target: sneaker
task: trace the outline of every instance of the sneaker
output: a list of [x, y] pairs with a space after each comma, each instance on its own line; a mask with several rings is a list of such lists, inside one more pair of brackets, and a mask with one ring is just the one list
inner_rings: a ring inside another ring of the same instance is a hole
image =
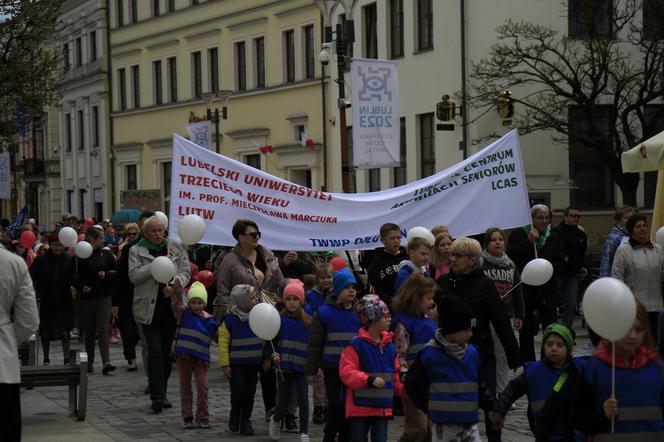
[[206, 429], [210, 428], [209, 421], [209, 419], [197, 419], [196, 423], [196, 427], [197, 426], [202, 429]]
[[285, 417], [285, 428], [286, 432], [293, 433], [297, 433], [298, 431], [297, 417], [294, 415], [287, 414]]
[[240, 418], [239, 413], [235, 413], [231, 410], [229, 417], [228, 427], [230, 432], [234, 433], [238, 433], [239, 431], [239, 422]]
[[116, 367], [109, 363], [108, 363], [103, 367], [102, 372], [103, 375], [107, 375], [111, 372], [116, 370]]
[[303, 433], [304, 434], [300, 434], [300, 442], [309, 442], [310, 440], [308, 435]]
[[162, 402], [163, 408], [167, 409], [172, 408], [172, 405], [168, 399], [164, 398], [163, 397]]
[[113, 335], [114, 336], [109, 337], [109, 343], [112, 344], [117, 344], [119, 342], [118, 338]]
[[320, 424], [318, 425], [325, 423], [324, 415], [324, 411], [323, 407], [317, 406], [319, 407], [314, 407], [312, 422], [315, 424]]
[[155, 400], [153, 400], [151, 404], [151, 408], [155, 414], [161, 413], [163, 408], [163, 405], [161, 400], [157, 399]]
[[183, 421], [183, 428], [186, 429], [193, 429], [194, 425], [193, 420], [192, 418], [184, 418]]
[[242, 435], [249, 436], [253, 436], [255, 433], [252, 425], [250, 420], [248, 419], [243, 419], [240, 424], [240, 434]]
[[45, 358], [43, 361], [43, 365], [45, 366], [49, 366], [50, 364], [50, 360], [49, 358]]
[[280, 424], [276, 422], [274, 416], [271, 416], [269, 420], [268, 432], [269, 436], [272, 440], [278, 440], [280, 439], [281, 431]]

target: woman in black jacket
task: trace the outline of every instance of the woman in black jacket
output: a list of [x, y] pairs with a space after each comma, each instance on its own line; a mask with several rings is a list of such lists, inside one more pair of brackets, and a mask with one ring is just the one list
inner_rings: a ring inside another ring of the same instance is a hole
[[[511, 328], [511, 324], [508, 312], [499, 297], [493, 282], [487, 278], [479, 268], [479, 264], [482, 251], [480, 244], [474, 238], [460, 237], [453, 242], [451, 249], [451, 272], [442, 276], [437, 281], [439, 288], [438, 297], [456, 296], [472, 307], [476, 316], [476, 324], [473, 328], [473, 335], [470, 342], [478, 348], [482, 360], [479, 368], [480, 378], [484, 381], [495, 398], [496, 392], [496, 360], [490, 327], [493, 326], [505, 351], [509, 367], [516, 370], [521, 364], [521, 358], [517, 342]], [[494, 429], [489, 422], [486, 426], [488, 441], [500, 441], [501, 435], [500, 431]]]
[[94, 344], [97, 339], [103, 365], [102, 373], [106, 375], [117, 368], [110, 363], [108, 332], [108, 326], [112, 307], [111, 297], [116, 269], [115, 257], [109, 250], [103, 249], [104, 242], [102, 230], [91, 228], [86, 231], [85, 238], [92, 246], [93, 250], [92, 255], [84, 260], [77, 257], [72, 261], [72, 286], [76, 289], [81, 328], [85, 336], [85, 347], [88, 354], [88, 371], [92, 372], [95, 352]]

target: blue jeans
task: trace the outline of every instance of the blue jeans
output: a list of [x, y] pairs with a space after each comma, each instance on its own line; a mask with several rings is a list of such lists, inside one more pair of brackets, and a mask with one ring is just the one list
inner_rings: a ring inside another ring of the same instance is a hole
[[148, 380], [151, 400], [162, 400], [167, 398], [167, 387], [172, 367], [171, 345], [175, 335], [176, 329], [175, 318], [170, 318], [158, 321], [153, 321], [150, 325], [142, 324], [144, 333], [148, 346]]
[[279, 399], [274, 417], [275, 422], [280, 422], [284, 415], [287, 413], [291, 398], [292, 387], [294, 386], [297, 394], [297, 401], [299, 409], [299, 432], [302, 434], [308, 434], [309, 405], [308, 394], [308, 382], [305, 374], [301, 372], [283, 372], [283, 381], [280, 375], [277, 378]]
[[556, 281], [563, 305], [562, 319], [562, 323], [571, 329], [576, 309], [578, 286], [578, 280], [576, 276], [561, 276], [556, 277]]
[[371, 442], [386, 442], [388, 433], [388, 418], [384, 417], [360, 417], [358, 418], [350, 418], [351, 436], [351, 442], [368, 442], [368, 435], [371, 431]]

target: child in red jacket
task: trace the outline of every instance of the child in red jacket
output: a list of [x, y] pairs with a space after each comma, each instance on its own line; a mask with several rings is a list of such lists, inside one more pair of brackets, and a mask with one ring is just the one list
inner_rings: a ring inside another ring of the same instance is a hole
[[339, 368], [340, 378], [346, 386], [346, 417], [351, 422], [351, 440], [366, 440], [370, 430], [373, 442], [387, 442], [388, 419], [392, 417], [393, 395], [405, 397], [404, 388], [399, 376], [399, 364], [393, 339], [393, 333], [388, 331], [391, 323], [391, 316], [387, 305], [376, 295], [365, 295], [356, 305], [356, 311], [362, 323], [362, 327], [342, 353]]

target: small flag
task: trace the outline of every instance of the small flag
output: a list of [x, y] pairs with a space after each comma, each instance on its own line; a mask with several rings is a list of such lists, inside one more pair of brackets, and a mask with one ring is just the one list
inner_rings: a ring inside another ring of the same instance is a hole
[[314, 141], [310, 138], [309, 138], [307, 133], [306, 130], [303, 130], [301, 136], [301, 142], [302, 146], [310, 150], [314, 149], [315, 145]]
[[261, 153], [266, 155], [273, 152], [273, 149], [272, 145], [268, 144], [265, 145], [258, 148]]
[[15, 238], [17, 233], [21, 227], [24, 223], [27, 216], [27, 211], [28, 209], [26, 204], [19, 212], [10, 225], [6, 229], [13, 239]]

